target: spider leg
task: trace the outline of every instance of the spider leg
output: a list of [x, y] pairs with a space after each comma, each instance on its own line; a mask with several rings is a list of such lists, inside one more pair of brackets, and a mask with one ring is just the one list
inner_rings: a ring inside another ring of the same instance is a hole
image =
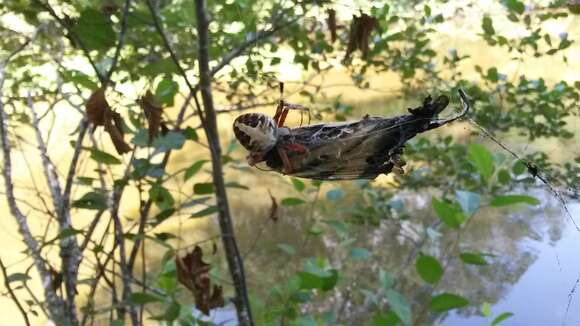
[[292, 143], [287, 145], [284, 148], [292, 152], [300, 154], [305, 154], [309, 152], [308, 148], [306, 146], [296, 143]]
[[283, 164], [282, 171], [284, 174], [288, 174], [292, 173], [293, 170], [292, 165], [284, 148], [279, 147], [278, 146], [277, 151], [281, 159]]
[[300, 125], [302, 125], [302, 112], [306, 111], [308, 113], [309, 121], [308, 123], [310, 124], [310, 109], [301, 105], [295, 104], [287, 103], [283, 101], [280, 101], [280, 105], [277, 109], [277, 114], [278, 116], [278, 111], [280, 111], [278, 118], [278, 120], [274, 119], [278, 122], [278, 127], [283, 127], [284, 125], [285, 120], [290, 110], [302, 111], [301, 112], [301, 121]]
[[282, 127], [284, 123], [287, 113], [287, 109], [285, 109], [286, 103], [282, 100], [280, 100], [278, 105], [276, 109], [276, 112], [273, 118], [273, 119], [278, 127]]

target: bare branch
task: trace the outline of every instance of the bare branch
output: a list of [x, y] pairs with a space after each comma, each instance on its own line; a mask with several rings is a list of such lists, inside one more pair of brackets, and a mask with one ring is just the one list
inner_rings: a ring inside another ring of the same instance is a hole
[[[49, 157], [47, 149], [40, 129], [38, 117], [33, 105], [31, 97], [29, 98], [28, 105], [32, 114], [32, 125], [35, 132], [44, 172], [46, 178], [53, 202], [54, 208], [57, 214], [59, 225], [59, 233], [73, 228], [70, 216], [70, 212], [65, 205], [56, 169]], [[65, 237], [60, 240], [60, 254], [62, 261], [62, 268], [63, 278], [66, 290], [67, 299], [67, 316], [73, 324], [78, 324], [75, 300], [76, 294], [76, 284], [78, 273], [78, 266], [81, 260], [81, 255], [76, 238], [73, 234], [72, 236]]]
[[[209, 20], [205, 0], [195, 0], [198, 36], [200, 89], [204, 106], [205, 118], [204, 126], [212, 159], [212, 174], [218, 210], [218, 217], [223, 243], [230, 272], [235, 288], [234, 302], [237, 310], [238, 320], [241, 325], [252, 325], [253, 322], [246, 284], [243, 262], [236, 242], [223, 175], [221, 160], [221, 151], [216, 116], [211, 89], [211, 81], [212, 77], [209, 65], [209, 37], [208, 32]], [[195, 93], [194, 98], [199, 111], [201, 110]]]
[[4, 283], [12, 299], [17, 306], [24, 320], [26, 325], [29, 326], [31, 325], [26, 312], [20, 302], [18, 298], [15, 294], [10, 284], [10, 282], [8, 278], [8, 274], [5, 266], [1, 258], [0, 259], [0, 268], [2, 272], [4, 279]]
[[[121, 27], [119, 35], [119, 38], [113, 59], [109, 70], [106, 75], [106, 83], [108, 84], [110, 81], [113, 73], [116, 68], [120, 54], [122, 48], [124, 44], [126, 31], [127, 29], [128, 14], [131, 4], [131, 0], [126, 0], [123, 11], [123, 15], [121, 23]], [[105, 86], [107, 85], [102, 85]]]
[[63, 304], [52, 287], [52, 279], [44, 260], [39, 251], [37, 242], [33, 237], [26, 218], [17, 205], [14, 193], [14, 187], [12, 181], [11, 148], [7, 130], [8, 126], [7, 117], [2, 100], [4, 79], [4, 70], [7, 60], [0, 63], [0, 139], [2, 144], [3, 162], [4, 160], [3, 173], [5, 186], [6, 196], [11, 213], [15, 218], [19, 228], [19, 232], [22, 236], [29, 252], [31, 255], [42, 282], [43, 289], [50, 313], [55, 321], [64, 321]]

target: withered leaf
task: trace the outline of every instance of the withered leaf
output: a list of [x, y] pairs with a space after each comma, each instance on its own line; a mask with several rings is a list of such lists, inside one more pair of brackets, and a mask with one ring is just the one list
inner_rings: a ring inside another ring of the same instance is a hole
[[56, 271], [53, 267], [49, 265], [49, 271], [51, 275], [52, 281], [51, 279], [51, 284], [52, 288], [54, 291], [58, 291], [60, 288], [62, 284], [63, 280], [63, 274], [60, 272]]
[[354, 51], [358, 49], [362, 52], [363, 57], [366, 57], [369, 49], [369, 42], [370, 36], [372, 32], [378, 25], [377, 19], [371, 16], [361, 13], [360, 16], [354, 17], [351, 23], [350, 29], [349, 40], [345, 56], [345, 60], [350, 59], [351, 55]]
[[155, 103], [154, 95], [148, 90], [145, 95], [138, 99], [137, 102], [144, 112], [146, 118], [148, 122], [149, 128], [149, 144], [158, 136], [160, 128], [164, 135], [168, 130], [163, 121], [162, 120], [162, 107]]
[[105, 92], [104, 88], [100, 88], [92, 94], [86, 104], [86, 111], [88, 120], [94, 125], [93, 132], [96, 126], [104, 126], [105, 130], [109, 135], [114, 145], [117, 152], [121, 154], [129, 152], [132, 148], [124, 141], [123, 126], [123, 121], [121, 115], [113, 111], [109, 105], [105, 97]]
[[209, 274], [211, 266], [203, 261], [203, 253], [201, 247], [195, 246], [192, 252], [188, 253], [183, 257], [177, 255], [175, 259], [177, 272], [178, 281], [192, 292], [197, 309], [198, 309], [208, 316], [211, 309], [218, 307], [223, 307], [225, 304], [222, 287], [218, 285], [211, 285], [211, 281]]
[[269, 215], [269, 219], [273, 221], [273, 222], [277, 222], [279, 218], [278, 217], [278, 204], [276, 198], [272, 195], [270, 191], [268, 191], [271, 199], [271, 205]]
[[104, 125], [105, 113], [106, 112], [111, 110], [109, 105], [105, 97], [104, 89], [100, 88], [93, 92], [93, 93], [89, 98], [86, 104], [86, 112], [88, 120], [95, 126], [100, 126]]
[[109, 110], [106, 115], [105, 124], [105, 130], [108, 132], [116, 150], [119, 154], [123, 154], [131, 151], [131, 147], [124, 141], [124, 134], [122, 129], [123, 123], [120, 114]]
[[336, 16], [336, 12], [334, 9], [330, 9], [327, 11], [328, 15], [327, 22], [331, 37], [332, 42], [336, 41], [337, 37], [337, 33]]

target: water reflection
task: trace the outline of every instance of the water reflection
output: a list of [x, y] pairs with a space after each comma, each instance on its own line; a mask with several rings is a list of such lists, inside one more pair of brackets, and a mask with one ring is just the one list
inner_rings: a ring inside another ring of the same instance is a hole
[[[338, 286], [330, 293], [318, 296], [315, 303], [303, 306], [304, 312], [335, 312], [338, 324], [370, 323], [372, 316], [369, 312], [372, 304], [360, 290], [376, 291], [379, 269], [393, 273], [397, 280], [396, 289], [410, 301], [413, 307], [414, 324], [467, 325], [490, 324], [494, 317], [503, 312], [511, 312], [515, 314], [506, 325], [545, 325], [563, 322], [569, 293], [580, 271], [580, 261], [574, 258], [574, 248], [580, 247], [580, 235], [569, 226], [559, 204], [550, 193], [539, 191], [533, 195], [542, 199], [542, 206], [505, 209], [484, 207], [476, 213], [458, 238], [455, 232], [439, 227], [429, 201], [432, 194], [386, 191], [397, 195], [393, 198], [387, 196], [384, 201], [397, 200], [402, 206], [402, 213], [390, 212], [389, 218], [368, 220], [356, 226], [349, 226], [349, 233], [345, 235], [329, 224], [328, 220], [344, 221], [353, 218], [351, 208], [355, 202], [360, 202], [360, 186], [355, 182], [325, 182], [319, 191], [309, 185], [304, 195], [293, 190], [288, 178], [276, 174], [252, 170], [240, 172], [230, 168], [227, 172], [227, 178], [248, 186], [250, 190], [230, 189], [230, 202], [236, 225], [236, 233], [244, 257], [249, 287], [254, 298], [267, 305], [271, 288], [288, 280], [289, 276], [301, 268], [305, 258], [313, 256], [326, 257], [332, 266], [340, 270]], [[180, 238], [176, 245], [182, 248], [219, 234], [217, 222], [214, 218], [191, 220], [182, 216], [177, 223], [171, 223], [157, 230], [175, 232]], [[415, 270], [414, 262], [417, 255], [422, 252], [436, 257], [446, 264], [445, 276], [435, 290], [420, 279]], [[454, 292], [469, 299], [472, 304], [467, 308], [437, 317], [426, 308], [433, 293]], [[304, 197], [309, 204], [287, 208], [281, 207], [279, 220], [275, 223], [268, 218], [271, 205], [268, 189], [280, 200], [285, 197]], [[467, 266], [457, 259], [458, 251], [479, 251], [493, 254], [489, 266]], [[232, 288], [227, 288], [227, 268], [220, 253], [208, 259], [220, 269], [219, 274], [226, 287], [226, 295], [231, 295]], [[370, 259], [360, 262], [347, 259], [352, 247], [366, 248], [373, 254]], [[326, 191], [341, 186], [347, 196], [338, 202], [329, 202], [325, 197]], [[567, 318], [570, 324], [580, 319], [580, 308], [572, 302]], [[165, 250], [159, 246], [159, 250], [148, 250], [148, 259], [159, 260]], [[485, 303], [491, 304], [492, 315], [484, 318], [481, 306]], [[296, 254], [290, 255], [279, 248], [280, 244], [293, 246]], [[245, 154], [240, 151], [232, 154], [242, 160], [240, 166], [244, 168], [243, 158]], [[384, 178], [374, 182], [377, 189], [387, 184]], [[324, 231], [319, 235], [313, 235], [312, 229]], [[546, 305], [546, 299], [554, 304]], [[398, 103], [395, 107], [405, 107]]]

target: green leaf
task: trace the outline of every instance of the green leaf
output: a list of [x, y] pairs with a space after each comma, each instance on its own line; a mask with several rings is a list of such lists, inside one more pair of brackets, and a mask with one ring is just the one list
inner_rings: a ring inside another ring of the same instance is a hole
[[291, 256], [295, 255], [296, 251], [296, 249], [292, 246], [287, 244], [279, 243], [281, 244], [277, 244], [276, 247], [287, 254]]
[[394, 278], [392, 274], [380, 268], [379, 273], [379, 282], [382, 288], [385, 290], [392, 288], [395, 282]]
[[520, 175], [524, 173], [527, 169], [526, 165], [522, 162], [521, 161], [517, 161], [512, 168], [512, 172], [516, 175]]
[[185, 170], [184, 177], [184, 181], [186, 181], [189, 179], [198, 172], [199, 172], [205, 163], [209, 161], [206, 160], [198, 160]]
[[73, 228], [65, 228], [59, 233], [58, 238], [60, 239], [64, 239], [69, 237], [74, 236], [78, 234], [82, 234], [84, 232], [81, 230], [77, 230]]
[[202, 217], [216, 213], [218, 210], [217, 206], [210, 206], [208, 207], [203, 209], [197, 212], [192, 214], [190, 217], [193, 218], [197, 218]]
[[323, 285], [321, 289], [321, 290], [325, 291], [329, 291], [333, 289], [337, 283], [338, 281], [338, 277], [339, 273], [336, 269], [332, 269], [327, 272], [331, 275], [324, 277]]
[[173, 300], [169, 306], [168, 306], [163, 315], [163, 319], [169, 322], [171, 322], [175, 320], [179, 317], [179, 314], [181, 309], [181, 305], [178, 303], [174, 301]]
[[154, 140], [152, 145], [160, 152], [166, 152], [170, 150], [175, 150], [180, 149], [183, 145], [185, 141], [185, 136], [181, 132], [171, 131], [164, 135], [159, 137]]
[[165, 58], [153, 62], [146, 66], [143, 70], [143, 74], [149, 76], [154, 77], [163, 74], [170, 74], [177, 73], [178, 70], [174, 62], [171, 58]]
[[351, 251], [350, 256], [355, 260], [363, 261], [364, 260], [368, 260], [372, 255], [367, 249], [363, 248], [353, 248]]
[[509, 11], [514, 12], [521, 15], [522, 14], [523, 14], [525, 10], [525, 6], [521, 1], [515, 0], [505, 0], [504, 4], [508, 9]]
[[89, 50], [105, 50], [114, 46], [116, 42], [116, 35], [112, 27], [113, 25], [102, 13], [94, 9], [87, 9], [80, 13], [81, 15], [72, 29], [73, 33], [78, 36], [85, 47]]
[[456, 190], [455, 195], [456, 193], [456, 198], [462, 209], [465, 214], [470, 215], [474, 214], [478, 210], [480, 206], [480, 195], [476, 193], [470, 192], [471, 191]]
[[107, 199], [105, 195], [101, 193], [92, 191], [85, 194], [79, 199], [75, 200], [71, 205], [72, 207], [79, 208], [99, 210], [105, 210], [107, 207]]
[[395, 313], [393, 312], [395, 311], [390, 311], [386, 314], [382, 313], [377, 313], [373, 318], [373, 326], [397, 326], [399, 321], [399, 319]]
[[95, 148], [90, 148], [91, 153], [90, 158], [100, 163], [111, 165], [120, 164], [123, 162], [114, 156], [103, 151], [99, 150]]
[[403, 324], [409, 325], [411, 322], [411, 307], [403, 296], [399, 293], [394, 290], [390, 289], [386, 291], [386, 298], [392, 311], [394, 311]]
[[492, 19], [488, 16], [487, 15], [483, 17], [482, 22], [482, 29], [484, 30], [485, 34], [490, 36], [495, 34], [495, 28], [494, 30]]
[[227, 182], [226, 184], [225, 182], [225, 187], [230, 188], [234, 188], [238, 189], [249, 190], [249, 187], [238, 183], [236, 182]]
[[465, 264], [478, 265], [487, 265], [489, 264], [482, 254], [474, 252], [464, 252], [460, 254], [460, 258]]
[[441, 278], [444, 272], [442, 267], [438, 260], [432, 256], [426, 255], [421, 254], [417, 259], [416, 264], [416, 269], [421, 278], [428, 283], [433, 284], [438, 282]]
[[129, 297], [129, 302], [132, 304], [138, 304], [136, 305], [146, 304], [154, 302], [161, 302], [162, 300], [163, 299], [159, 297], [149, 293], [141, 292], [133, 292]]
[[489, 151], [483, 145], [477, 144], [471, 144], [469, 147], [469, 153], [468, 155], [470, 160], [477, 168], [479, 172], [485, 180], [489, 180], [492, 175], [494, 171], [494, 166], [493, 157]]
[[81, 86], [90, 90], [94, 91], [99, 88], [98, 84], [93, 81], [90, 77], [82, 72], [75, 70], [69, 71], [63, 71], [62, 74], [64, 82], [71, 82], [77, 86]]
[[17, 281], [25, 282], [32, 279], [29, 275], [22, 273], [12, 273], [14, 274], [10, 274], [7, 278], [7, 280], [9, 283], [14, 282], [19, 282]]
[[499, 324], [505, 320], [513, 316], [514, 314], [510, 312], [504, 312], [498, 316], [493, 320], [491, 325], [494, 326], [498, 325]]
[[201, 195], [208, 194], [213, 194], [214, 192], [214, 188], [213, 183], [196, 183], [194, 186], [194, 193], [197, 194]]
[[174, 98], [177, 93], [179, 88], [178, 83], [174, 81], [170, 78], [165, 78], [159, 82], [155, 91], [155, 98], [162, 104], [169, 106], [174, 106]]
[[465, 218], [460, 208], [456, 205], [451, 204], [443, 201], [439, 201], [437, 198], [433, 198], [432, 203], [437, 215], [443, 222], [447, 226], [454, 229], [458, 229], [461, 225], [465, 219]]
[[539, 205], [540, 201], [532, 196], [522, 195], [500, 195], [502, 196], [497, 196], [492, 199], [490, 203], [491, 206], [499, 207], [523, 203], [531, 205]]
[[443, 293], [432, 298], [429, 308], [434, 312], [441, 313], [446, 311], [463, 307], [468, 305], [469, 301], [461, 296], [449, 293]]
[[491, 314], [491, 307], [490, 303], [486, 302], [484, 302], [482, 306], [482, 315], [485, 317], [489, 317]]
[[285, 206], [289, 206], [300, 205], [305, 203], [305, 201], [299, 198], [289, 197], [282, 199], [281, 203]]
[[336, 202], [344, 198], [345, 196], [345, 194], [343, 190], [339, 188], [336, 188], [331, 190], [326, 193], [326, 198], [331, 201]]
[[297, 192], [302, 192], [305, 188], [305, 183], [300, 180], [295, 178], [291, 178], [291, 181], [295, 190], [299, 191]]
[[174, 198], [167, 188], [163, 187], [160, 183], [156, 183], [152, 185], [149, 191], [149, 195], [151, 200], [162, 210], [168, 210], [172, 208], [175, 202]]
[[188, 127], [184, 129], [183, 132], [187, 140], [198, 141], [199, 139], [199, 137], [195, 129], [191, 128], [192, 127]]

